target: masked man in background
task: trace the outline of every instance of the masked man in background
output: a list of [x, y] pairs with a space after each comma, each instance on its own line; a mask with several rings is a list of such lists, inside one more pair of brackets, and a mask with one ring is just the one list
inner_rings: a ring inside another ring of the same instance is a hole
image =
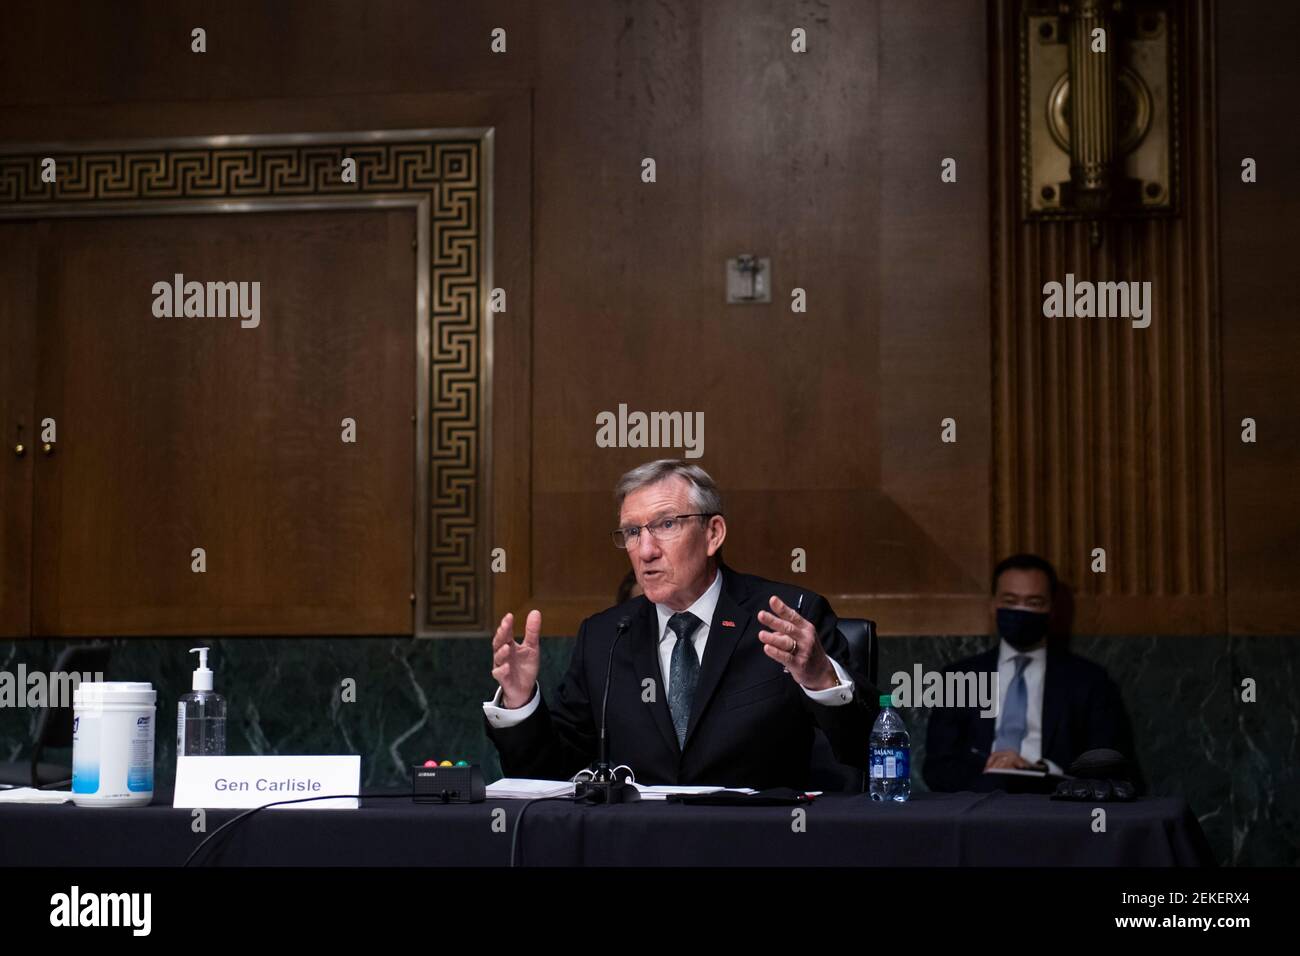
[[1059, 647], [1047, 638], [1057, 583], [1056, 571], [1047, 560], [1032, 554], [1016, 554], [1000, 562], [993, 572], [990, 614], [999, 643], [993, 649], [957, 662], [944, 670], [966, 673], [996, 672], [999, 701], [996, 717], [981, 717], [978, 708], [936, 708], [931, 713], [927, 731], [923, 777], [932, 791], [987, 790], [982, 784], [985, 771], [1001, 769], [1043, 770], [1060, 776], [1080, 754], [1096, 748], [1117, 749], [1136, 767], [1131, 727], [1117, 688], [1100, 666]]

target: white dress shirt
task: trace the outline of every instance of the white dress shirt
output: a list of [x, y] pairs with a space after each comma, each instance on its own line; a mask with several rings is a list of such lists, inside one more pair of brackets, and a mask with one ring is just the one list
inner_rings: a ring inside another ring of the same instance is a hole
[[[702, 621], [690, 638], [698, 659], [702, 663], [711, 625], [722, 588], [722, 575], [718, 570], [711, 585], [687, 610]], [[498, 688], [493, 700], [483, 703], [484, 713], [494, 727], [504, 728], [513, 726], [528, 718], [540, 704], [539, 688], [536, 684], [530, 702], [519, 708], [511, 709], [501, 705], [502, 690]], [[658, 622], [658, 647], [665, 700], [668, 693], [671, 655], [678, 638], [668, 627], [668, 621], [675, 612], [666, 605], [655, 603]], [[848, 674], [834, 658], [829, 657], [839, 684], [823, 690], [802, 689], [815, 702], [828, 706], [838, 706], [852, 702], [855, 684]]]
[[[1005, 701], [1016, 672], [1015, 656], [1023, 654], [1031, 658], [1023, 673], [1027, 697], [1026, 720], [1026, 733], [1021, 743], [1019, 754], [1022, 758], [1031, 763], [1037, 762], [1042, 756], [1042, 723], [1047, 651], [1045, 646], [1026, 652], [1017, 651], [1004, 640], [1000, 638], [998, 661], [999, 693], [999, 705], [994, 734], [995, 743], [1003, 721]], [[1063, 775], [1062, 769], [1050, 760], [1045, 760], [1051, 773]]]

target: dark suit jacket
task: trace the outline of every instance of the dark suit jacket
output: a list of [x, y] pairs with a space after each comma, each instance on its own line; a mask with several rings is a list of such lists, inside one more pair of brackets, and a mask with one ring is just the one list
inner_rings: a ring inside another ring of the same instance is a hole
[[[1049, 639], [1043, 694], [1043, 756], [1066, 770], [1079, 755], [1093, 748], [1114, 748], [1130, 760], [1134, 771], [1134, 783], [1144, 788], [1134, 749], [1131, 727], [1117, 688], [1101, 666], [1054, 646]], [[935, 708], [928, 723], [923, 776], [931, 791], [975, 790], [994, 741], [995, 717], [981, 718], [977, 707], [969, 708]], [[990, 650], [950, 665], [943, 671], [990, 672], [997, 671], [998, 645]]]
[[[641, 596], [588, 618], [581, 624], [569, 666], [553, 699], [544, 694], [536, 712], [515, 727], [495, 728], [484, 719], [506, 776], [567, 779], [596, 760], [602, 690], [617, 622], [626, 615], [632, 620], [614, 652], [608, 707], [608, 738], [611, 763], [631, 766], [639, 783], [803, 788], [807, 785], [815, 726], [823, 728], [840, 762], [863, 768], [867, 764], [870, 730], [878, 710], [876, 690], [850, 668], [847, 644], [836, 629], [836, 617], [825, 599], [809, 591], [735, 572], [724, 566], [722, 588], [706, 644], [684, 746], [679, 748], [663, 686], [658, 649], [658, 621], [653, 603]], [[793, 608], [803, 593], [802, 615], [815, 626], [824, 649], [854, 677], [854, 701], [833, 707], [814, 703], [782, 666], [764, 654], [757, 615], [774, 593]], [[653, 701], [643, 701], [643, 681], [654, 680]]]

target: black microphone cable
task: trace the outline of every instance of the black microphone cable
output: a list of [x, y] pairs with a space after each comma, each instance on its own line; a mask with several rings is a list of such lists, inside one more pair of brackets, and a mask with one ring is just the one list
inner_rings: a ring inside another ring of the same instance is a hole
[[529, 799], [525, 801], [514, 821], [514, 831], [512, 835], [509, 865], [512, 869], [517, 866], [517, 852], [520, 840], [523, 816], [530, 806], [536, 803], [550, 801], [560, 801], [572, 803], [584, 803], [584, 798], [576, 796], [554, 796], [552, 797], [538, 797]]
[[[324, 795], [276, 801], [245, 810], [210, 833], [192, 850], [182, 866], [186, 869], [209, 843], [213, 841], [222, 833], [249, 819], [257, 813], [271, 807], [330, 799], [412, 799], [411, 794], [399, 793], [385, 793], [381, 794], [358, 794]], [[549, 801], [580, 802], [581, 798], [573, 796], [557, 796], [536, 798], [525, 800], [514, 820], [514, 831], [512, 835], [509, 865], [514, 868], [517, 864], [518, 850], [520, 843], [521, 826], [524, 815], [531, 805], [540, 802]]]
[[267, 803], [257, 807], [250, 808], [223, 824], [202, 840], [191, 852], [182, 865], [183, 868], [188, 867], [205, 846], [223, 832], [250, 818], [257, 813], [271, 807], [330, 799], [414, 799], [410, 793], [386, 793], [384, 794], [333, 794], [283, 800]]

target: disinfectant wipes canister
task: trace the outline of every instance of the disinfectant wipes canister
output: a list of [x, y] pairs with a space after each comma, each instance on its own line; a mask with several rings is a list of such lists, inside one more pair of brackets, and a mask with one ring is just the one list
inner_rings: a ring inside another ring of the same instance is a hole
[[79, 806], [144, 806], [152, 801], [153, 789], [156, 692], [148, 682], [81, 682], [74, 693], [72, 800]]

